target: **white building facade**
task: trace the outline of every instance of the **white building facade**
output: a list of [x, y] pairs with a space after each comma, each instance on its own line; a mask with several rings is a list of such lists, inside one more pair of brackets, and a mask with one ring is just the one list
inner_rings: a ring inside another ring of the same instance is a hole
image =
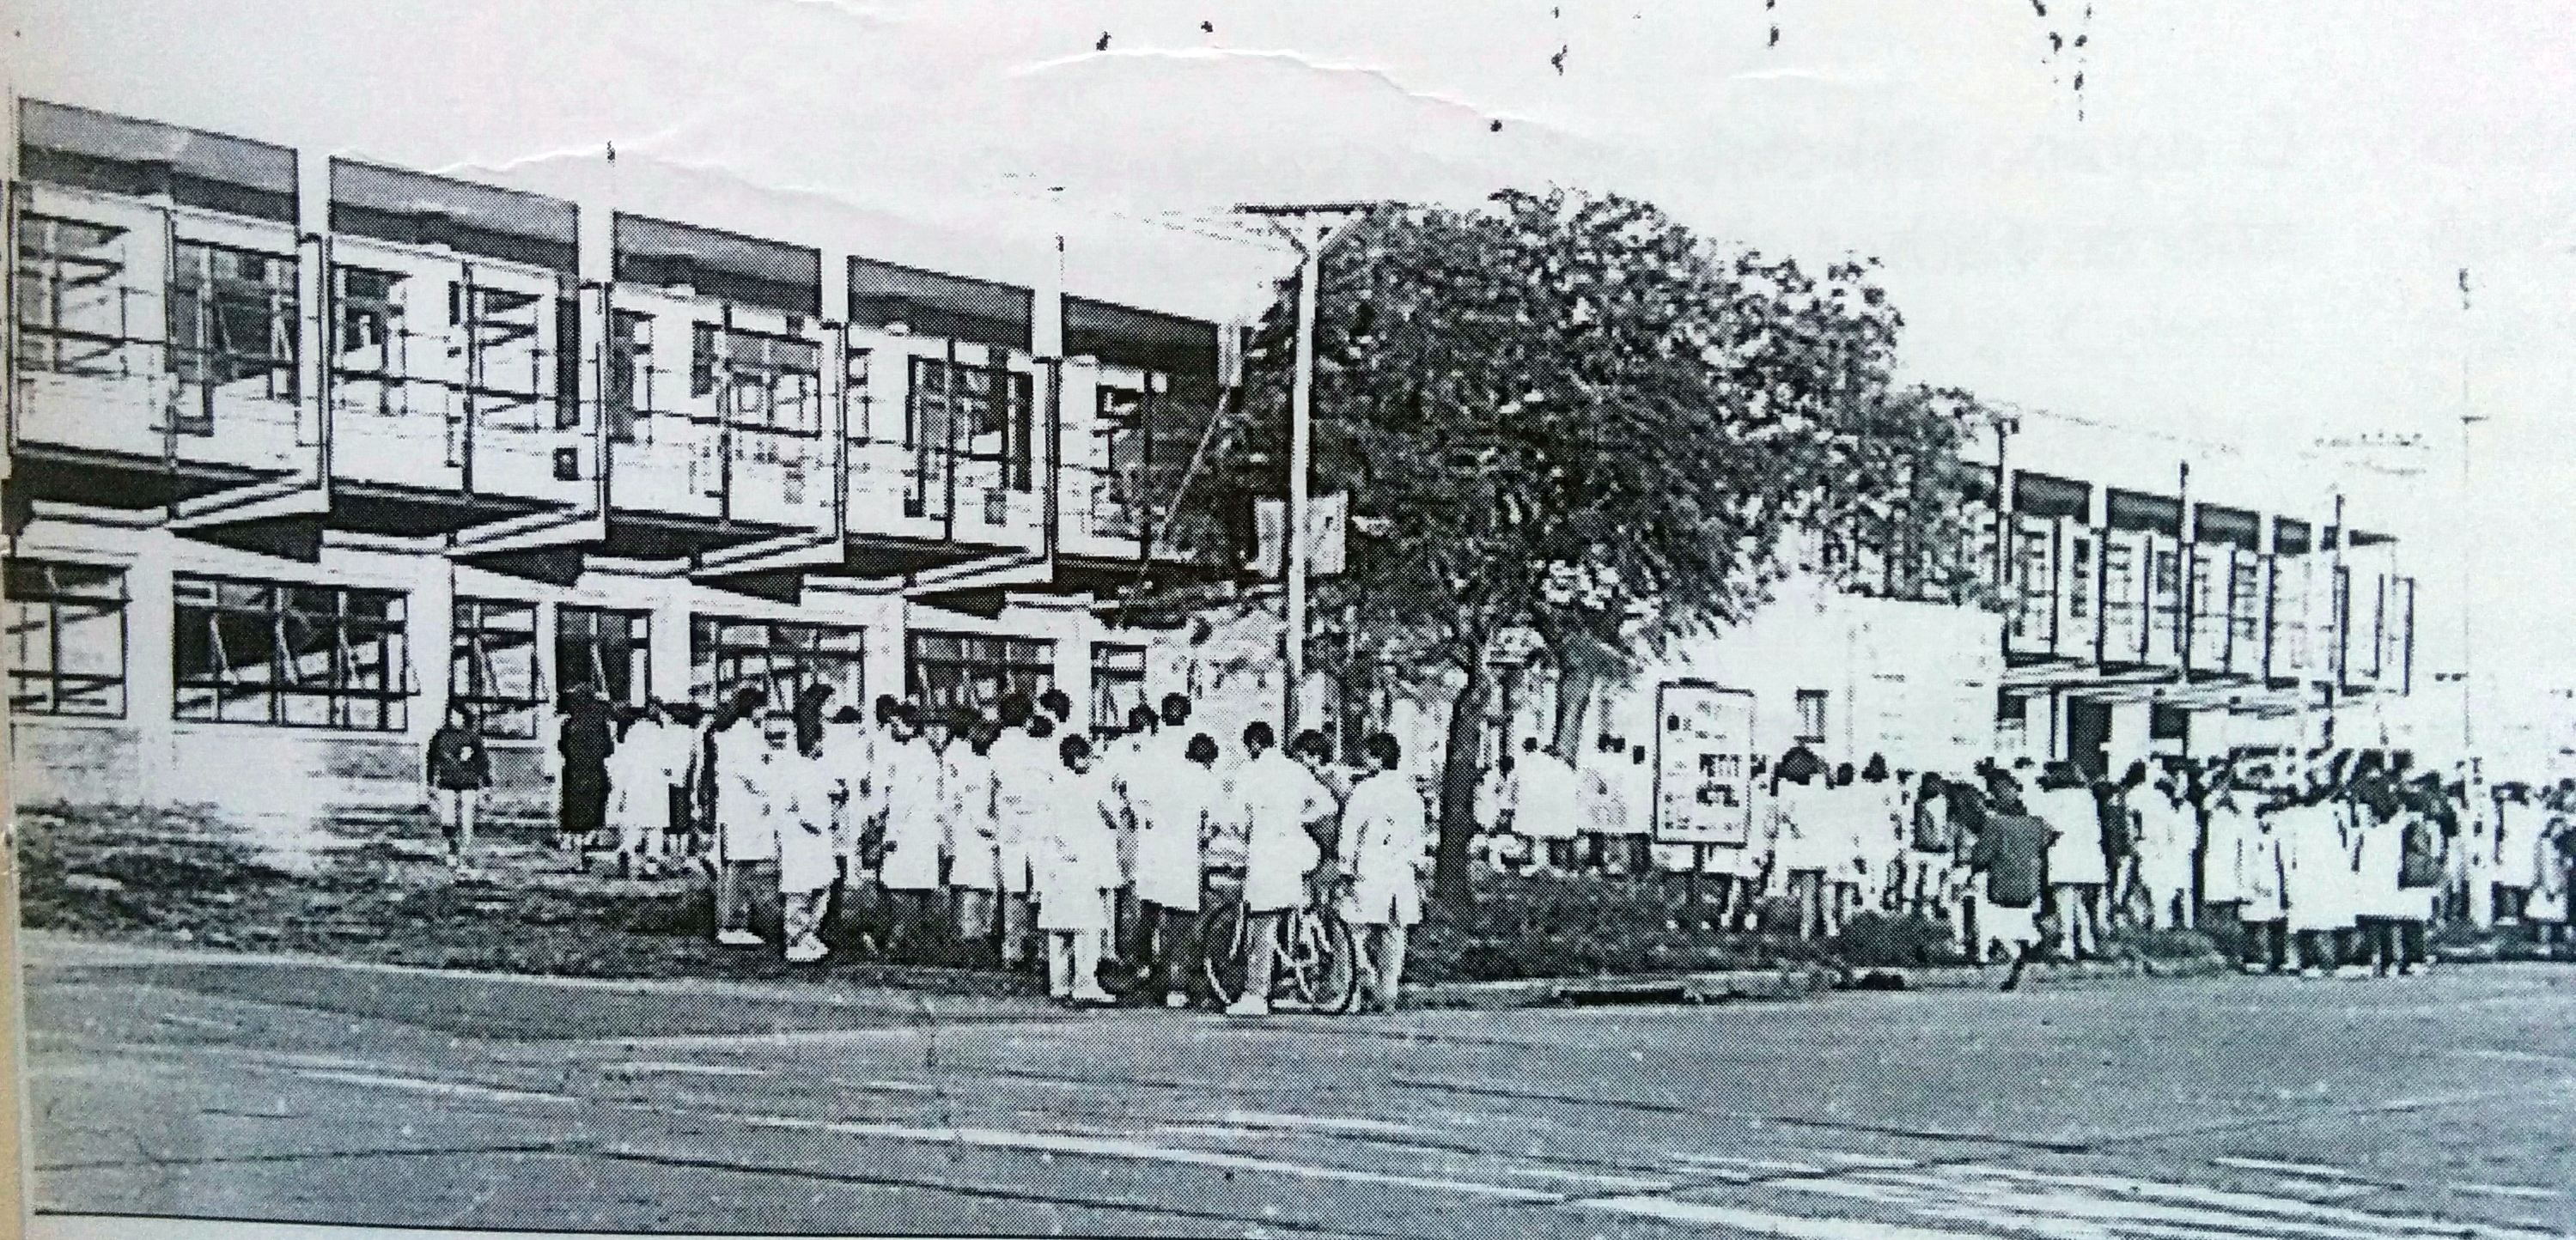
[[1111, 629], [1096, 602], [1121, 590], [1201, 576], [1230, 560], [1214, 523], [1166, 510], [1222, 399], [1217, 325], [1064, 294], [1060, 288], [947, 275], [853, 254], [827, 236], [773, 239], [419, 173], [76, 108], [19, 103], [7, 221], [19, 258], [12, 296], [6, 511], [13, 773], [21, 800], [196, 804], [323, 814], [417, 802], [424, 742], [453, 701], [490, 737], [503, 790], [531, 812], [550, 804], [554, 705], [581, 687], [619, 704], [715, 700], [755, 684], [780, 703], [813, 682], [863, 710], [881, 692], [946, 703], [1061, 687], [1085, 721], [1142, 697], [1145, 638]]

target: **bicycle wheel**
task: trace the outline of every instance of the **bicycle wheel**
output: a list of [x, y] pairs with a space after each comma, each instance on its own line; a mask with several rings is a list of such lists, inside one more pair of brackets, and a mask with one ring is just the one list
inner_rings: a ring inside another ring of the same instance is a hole
[[1201, 972], [1218, 1006], [1229, 1006], [1241, 997], [1244, 988], [1249, 942], [1244, 905], [1237, 900], [1221, 904], [1206, 914], [1201, 929]]
[[1341, 918], [1328, 910], [1302, 910], [1283, 921], [1280, 959], [1287, 986], [1299, 1004], [1309, 1010], [1330, 1015], [1348, 1014], [1355, 1006], [1359, 995], [1356, 954], [1351, 930]]

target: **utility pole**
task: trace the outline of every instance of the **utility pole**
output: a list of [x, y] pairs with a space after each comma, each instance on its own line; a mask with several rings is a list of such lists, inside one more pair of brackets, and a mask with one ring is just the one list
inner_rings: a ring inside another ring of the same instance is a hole
[[1300, 728], [1307, 622], [1307, 583], [1310, 553], [1306, 519], [1309, 501], [1314, 327], [1317, 311], [1321, 253], [1329, 236], [1341, 224], [1378, 206], [1366, 202], [1274, 205], [1237, 204], [1235, 212], [1263, 218], [1299, 253], [1296, 352], [1290, 411], [1290, 450], [1287, 511], [1284, 524], [1286, 608], [1285, 627], [1285, 682], [1283, 692], [1283, 743], [1292, 739]]
[[2476, 499], [2472, 469], [2473, 426], [2484, 420], [2472, 404], [2471, 383], [2472, 324], [2470, 271], [2464, 267], [2457, 273], [2463, 317], [2460, 402], [2461, 521], [2458, 526], [2462, 540], [2460, 597], [2461, 635], [2461, 700], [2460, 733], [2463, 759], [2476, 762], [2474, 721], [2476, 688], [2474, 655], [2475, 567], [2480, 532], [2470, 514]]

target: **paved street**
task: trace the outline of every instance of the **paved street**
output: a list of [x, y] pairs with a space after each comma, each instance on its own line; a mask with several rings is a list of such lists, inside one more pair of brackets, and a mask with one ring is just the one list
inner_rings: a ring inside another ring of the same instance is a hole
[[2564, 1236], [2576, 1215], [2576, 969], [2493, 965], [2383, 983], [2233, 979], [2058, 985], [2019, 995], [1967, 992], [1838, 995], [1794, 1003], [1275, 1019], [1258, 1025], [1146, 1010], [1072, 1017], [1030, 1002], [708, 984], [658, 989], [139, 953], [55, 941], [33, 948], [29, 992], [39, 1202], [43, 1209], [542, 1229], [1439, 1237], [1669, 1234], [1923, 1240], [1962, 1237], [2355, 1239]]

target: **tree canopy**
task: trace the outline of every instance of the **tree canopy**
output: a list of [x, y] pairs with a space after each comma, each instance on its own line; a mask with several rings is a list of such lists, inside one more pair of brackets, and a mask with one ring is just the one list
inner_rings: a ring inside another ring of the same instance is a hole
[[[1960, 394], [1895, 388], [1890, 377], [1902, 320], [1864, 260], [1841, 261], [1811, 275], [1794, 261], [1711, 244], [1640, 200], [1563, 192], [1498, 194], [1483, 209], [1384, 208], [1335, 236], [1323, 255], [1315, 343], [1314, 490], [1351, 492], [1355, 546], [1341, 592], [1358, 612], [1359, 635], [1398, 666], [1459, 683], [1443, 776], [1441, 891], [1459, 897], [1488, 657], [1499, 633], [1533, 630], [1558, 657], [1613, 663], [1743, 620], [1764, 598], [1799, 534], [1900, 550], [1870, 570], [1894, 582], [1900, 560], [1910, 581], [1958, 578], [1966, 477], [1956, 449], [1974, 402]], [[1275, 475], [1283, 455], [1295, 325], [1293, 287], [1264, 319], [1247, 354], [1251, 468]], [[1857, 579], [1861, 556], [1828, 557], [1836, 575]], [[1284, 480], [1246, 477], [1239, 483], [1276, 494]]]

